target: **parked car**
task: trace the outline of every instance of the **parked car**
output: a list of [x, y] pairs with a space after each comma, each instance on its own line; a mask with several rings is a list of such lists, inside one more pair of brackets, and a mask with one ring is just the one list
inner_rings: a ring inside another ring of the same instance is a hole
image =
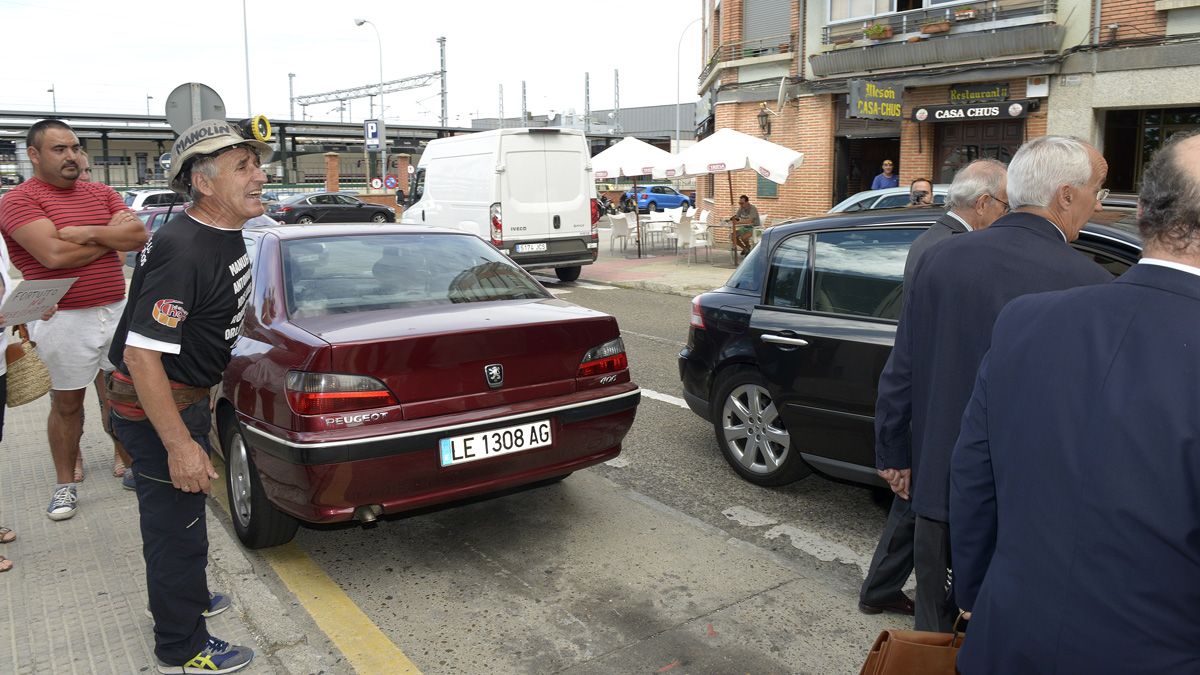
[[157, 189], [144, 189], [124, 192], [124, 204], [134, 211], [157, 207], [164, 207], [181, 204], [187, 201], [186, 197], [171, 190]]
[[339, 192], [324, 192], [295, 195], [268, 208], [267, 215], [281, 222], [290, 224], [370, 222], [382, 223], [387, 222], [395, 222], [395, 211], [391, 208], [365, 202], [350, 194]]
[[[191, 202], [183, 202], [177, 205], [166, 207], [158, 207], [148, 208], [137, 211], [136, 215], [145, 225], [148, 233], [152, 234], [171, 218], [180, 213], [189, 206]], [[125, 264], [131, 268], [136, 266], [136, 259], [141, 251], [131, 251], [126, 253]]]
[[[902, 207], [909, 205], [911, 192], [909, 187], [897, 187], [863, 191], [855, 194], [834, 206], [828, 213], [836, 213]], [[944, 204], [949, 184], [935, 184], [933, 203], [939, 205]]]
[[[933, 207], [824, 216], [771, 227], [724, 286], [694, 298], [688, 340], [677, 360], [685, 399], [692, 411], [712, 424], [719, 447], [732, 468], [747, 481], [764, 486], [782, 485], [808, 475], [814, 468], [833, 477], [883, 487], [875, 472], [874, 411], [879, 377], [892, 347], [901, 307], [903, 270], [910, 244], [943, 212]], [[1072, 246], [1117, 276], [1138, 260], [1141, 247], [1129, 213], [1099, 211]]]
[[236, 534], [248, 548], [266, 547], [291, 540], [299, 521], [322, 523], [355, 520], [370, 522], [380, 516], [453, 501], [528, 484], [562, 479], [572, 472], [616, 457], [634, 420], [641, 390], [632, 382], [616, 319], [557, 299], [496, 248], [472, 234], [450, 229], [391, 225], [271, 226], [243, 231], [254, 272], [244, 321], [216, 400], [215, 419], [227, 468], [227, 485]]
[[[639, 186], [636, 195], [636, 203], [638, 211], [658, 211], [670, 208], [677, 208], [681, 206], [687, 208], [692, 206], [692, 200], [686, 195], [679, 192], [673, 187], [669, 185], [651, 185], [647, 186]], [[626, 211], [632, 211], [634, 202], [634, 191], [626, 191], [622, 199]]]

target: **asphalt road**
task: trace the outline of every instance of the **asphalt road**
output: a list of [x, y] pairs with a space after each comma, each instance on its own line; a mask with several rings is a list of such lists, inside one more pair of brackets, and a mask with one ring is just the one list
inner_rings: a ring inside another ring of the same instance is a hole
[[384, 520], [372, 527], [301, 528], [295, 542], [423, 673], [854, 673], [881, 628], [906, 626], [901, 616], [863, 616], [856, 609], [857, 590], [886, 516], [867, 490], [814, 476], [782, 488], [762, 489], [740, 480], [720, 455], [711, 426], [682, 406], [675, 358], [687, 335], [688, 298], [634, 290], [546, 282], [563, 299], [614, 314], [620, 322], [635, 381], [645, 390], [636, 421], [619, 458], [552, 484], [453, 507]]

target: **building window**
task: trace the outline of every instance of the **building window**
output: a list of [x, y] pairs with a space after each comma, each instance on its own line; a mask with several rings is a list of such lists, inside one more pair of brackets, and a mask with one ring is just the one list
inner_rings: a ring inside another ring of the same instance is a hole
[[867, 19], [883, 14], [902, 12], [941, 5], [953, 2], [960, 2], [960, 0], [829, 0], [829, 22], [836, 22], [861, 19]]
[[761, 176], [756, 174], [757, 180], [757, 189], [756, 193], [758, 197], [774, 198], [778, 197], [778, 184]]

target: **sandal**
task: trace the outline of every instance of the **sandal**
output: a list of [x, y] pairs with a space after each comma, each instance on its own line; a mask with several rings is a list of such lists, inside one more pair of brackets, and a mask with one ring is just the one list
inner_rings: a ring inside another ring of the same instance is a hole
[[12, 569], [13, 565], [12, 561], [0, 555], [0, 573], [6, 572]]
[[127, 468], [123, 462], [120, 458], [114, 460], [114, 465], [112, 473], [113, 477], [121, 478], [126, 474]]
[[9, 528], [5, 527], [0, 527], [0, 543], [6, 544], [16, 540], [15, 532]]
[[82, 456], [81, 451], [75, 463], [73, 477], [74, 482], [78, 483], [83, 481], [85, 477], [84, 473]]

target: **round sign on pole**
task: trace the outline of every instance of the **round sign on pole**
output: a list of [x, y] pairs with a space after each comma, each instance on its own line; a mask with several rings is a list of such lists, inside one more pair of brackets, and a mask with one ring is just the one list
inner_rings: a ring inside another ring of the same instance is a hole
[[164, 152], [159, 158], [159, 164], [165, 171], [169, 171], [171, 166], [172, 161], [172, 157], [170, 152]]
[[381, 189], [383, 185], [383, 182], [380, 178], [376, 177], [371, 179], [370, 184], [372, 189]]
[[396, 175], [388, 173], [384, 180], [385, 187], [390, 190], [394, 190], [398, 184], [398, 180]]

